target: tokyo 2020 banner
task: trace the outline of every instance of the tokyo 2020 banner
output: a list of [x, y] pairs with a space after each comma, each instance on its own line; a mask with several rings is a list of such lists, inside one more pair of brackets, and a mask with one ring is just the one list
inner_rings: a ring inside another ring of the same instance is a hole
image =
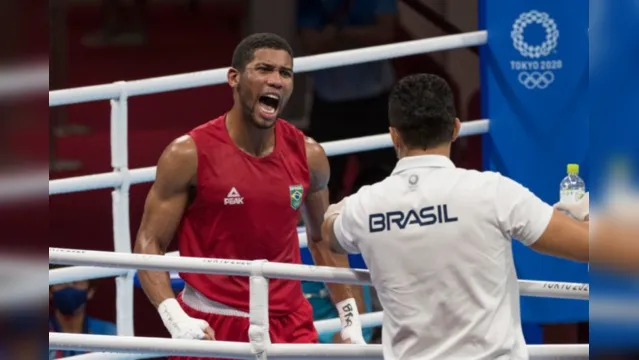
[[[491, 120], [490, 133], [484, 136], [484, 167], [488, 170], [495, 170], [523, 184], [549, 204], [553, 204], [559, 200], [559, 183], [566, 174], [566, 164], [580, 163], [580, 173], [588, 188], [589, 172], [587, 157], [589, 133], [588, 122], [588, 0], [582, 0], [513, 0], [505, 1], [483, 0], [480, 5], [480, 28], [488, 30], [488, 45], [481, 48], [482, 113]], [[519, 279], [579, 282], [588, 282], [588, 265], [553, 258], [536, 253], [514, 241], [514, 256]], [[588, 321], [588, 302], [584, 301], [522, 297], [522, 321], [537, 323], [554, 323]]]

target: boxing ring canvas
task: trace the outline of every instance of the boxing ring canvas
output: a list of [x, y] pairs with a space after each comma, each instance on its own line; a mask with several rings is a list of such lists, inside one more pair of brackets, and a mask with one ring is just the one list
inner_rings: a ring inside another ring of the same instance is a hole
[[[268, 344], [264, 348], [252, 343], [210, 342], [133, 337], [133, 290], [135, 269], [179, 270], [183, 271], [251, 276], [251, 323], [268, 324], [268, 278], [279, 278], [364, 284], [371, 283], [366, 270], [340, 269], [300, 265], [221, 259], [205, 259], [131, 254], [132, 245], [129, 220], [129, 187], [136, 184], [153, 181], [156, 167], [129, 170], [127, 147], [127, 102], [129, 97], [225, 83], [227, 68], [148, 79], [54, 91], [49, 92], [49, 106], [108, 100], [111, 106], [111, 144], [112, 172], [50, 181], [48, 194], [61, 196], [65, 193], [107, 188], [113, 188], [112, 197], [114, 252], [102, 252], [73, 249], [49, 248], [49, 262], [77, 266], [49, 271], [50, 284], [86, 279], [116, 277], [118, 336], [107, 336], [49, 333], [50, 349], [71, 349], [117, 352], [121, 355], [97, 353], [78, 356], [74, 359], [136, 359], [170, 354], [220, 356], [236, 358], [320, 358], [353, 358], [382, 359], [381, 345], [332, 345]], [[497, 9], [485, 8], [481, 16], [487, 30], [332, 53], [295, 58], [295, 72], [302, 72], [437, 51], [484, 45], [482, 49], [482, 72], [485, 119], [464, 122], [460, 136], [485, 134], [490, 153], [486, 162], [487, 168], [495, 169], [528, 185], [548, 202], [552, 202], [558, 191], [557, 186], [562, 174], [563, 161], [572, 156], [552, 160], [558, 163], [544, 166], [543, 155], [548, 155], [548, 148], [561, 148], [563, 136], [549, 137], [545, 133], [552, 123], [531, 115], [533, 108], [562, 94], [561, 90], [547, 86], [556, 93], [545, 92], [537, 98], [526, 91], [540, 90], [515, 88], [522, 85], [502, 73], [516, 55], [505, 47], [513, 24], [521, 14], [534, 10], [526, 7], [523, 1], [514, 1], [498, 14]], [[523, 296], [559, 298], [558, 302], [568, 302], [572, 299], [582, 307], [587, 305], [589, 286], [584, 283], [553, 282], [554, 273], [546, 277], [530, 272], [523, 277], [520, 269], [520, 277], [534, 280], [520, 280], [520, 289]], [[390, 137], [387, 133], [373, 136], [322, 143], [328, 156], [391, 147]], [[588, 345], [529, 346], [532, 358], [587, 357]], [[561, 32], [565, 15], [549, 1], [539, 3], [549, 6], [537, 11], [549, 11]], [[362, 314], [363, 326], [380, 326], [383, 313]], [[335, 330], [339, 320], [315, 325], [319, 332]], [[566, 86], [571, 84], [562, 74], [553, 80]], [[525, 267], [529, 255], [518, 255], [518, 261]], [[539, 78], [534, 77], [522, 82], [528, 84], [541, 84]], [[560, 60], [572, 64], [578, 60], [569, 56]], [[555, 42], [546, 48], [562, 43], [552, 33], [550, 37]], [[300, 244], [304, 245], [304, 233], [300, 232]], [[534, 128], [525, 132], [522, 123]], [[524, 29], [527, 25], [528, 19], [518, 25]], [[523, 99], [528, 96], [534, 98], [528, 103]], [[498, 56], [505, 57], [499, 62], [493, 59]], [[570, 123], [563, 128], [568, 133]]]
[[[588, 0], [571, 1], [570, 7], [561, 1], [547, 0], [527, 1], [523, 0], [503, 1], [482, 0], [480, 7], [480, 26], [489, 32], [488, 45], [480, 49], [482, 116], [490, 118], [490, 133], [483, 135], [484, 169], [497, 171], [523, 184], [547, 203], [553, 204], [559, 200], [559, 183], [566, 173], [566, 163], [580, 163], [580, 176], [589, 184], [589, 168], [586, 162], [589, 136], [588, 85]], [[587, 265], [541, 255], [516, 242], [513, 249], [518, 277], [528, 279], [579, 282], [589, 282]], [[588, 303], [584, 302], [534, 298], [521, 298], [522, 321], [536, 323], [562, 323], [588, 321]]]

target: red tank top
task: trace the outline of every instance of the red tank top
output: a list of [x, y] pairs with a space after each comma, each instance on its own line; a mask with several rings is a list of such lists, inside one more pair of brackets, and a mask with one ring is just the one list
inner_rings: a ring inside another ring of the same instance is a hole
[[[260, 158], [245, 153], [236, 146], [226, 128], [224, 115], [192, 130], [189, 134], [195, 142], [198, 154], [197, 193], [193, 202], [186, 211], [178, 232], [180, 256], [248, 260], [265, 259], [272, 262], [301, 264], [297, 226], [300, 214], [300, 207], [306, 197], [310, 181], [303, 133], [287, 122], [277, 119], [275, 126], [275, 147], [270, 155]], [[211, 300], [224, 304], [245, 312], [249, 311], [249, 277], [180, 273], [181, 277], [191, 286]], [[299, 281], [269, 279], [269, 311], [274, 315], [290, 313], [296, 309], [304, 299]]]

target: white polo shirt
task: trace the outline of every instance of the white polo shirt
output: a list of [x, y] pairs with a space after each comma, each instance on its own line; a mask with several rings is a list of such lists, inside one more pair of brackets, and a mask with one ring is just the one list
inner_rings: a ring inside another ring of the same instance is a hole
[[513, 258], [511, 238], [515, 238], [527, 245], [533, 244], [545, 230], [554, 210], [520, 184], [497, 173], [458, 169], [447, 157], [435, 155], [404, 157], [398, 163], [392, 175], [381, 182], [361, 188], [359, 192], [347, 198], [341, 213], [335, 221], [334, 230], [337, 240], [348, 253], [361, 253], [368, 267], [384, 311], [382, 339], [385, 359], [438, 359], [529, 359], [520, 323], [520, 296]]

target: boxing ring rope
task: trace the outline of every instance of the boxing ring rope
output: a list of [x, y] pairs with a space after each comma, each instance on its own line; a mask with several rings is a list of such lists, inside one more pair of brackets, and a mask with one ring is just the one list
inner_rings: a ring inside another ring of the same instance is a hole
[[[484, 30], [467, 33], [401, 42], [397, 43], [315, 55], [294, 58], [294, 72], [300, 73], [336, 67], [390, 59], [439, 51], [449, 50], [483, 45], [487, 43], [488, 32]], [[228, 67], [218, 69], [139, 80], [51, 91], [49, 93], [49, 106], [56, 106], [102, 100], [118, 99], [124, 91], [128, 97], [180, 90], [226, 83]]]
[[[72, 357], [76, 359], [136, 359], [168, 354], [219, 356], [238, 358], [255, 358], [256, 354], [267, 353], [270, 357], [283, 359], [304, 357], [308, 359], [320, 358], [382, 358], [380, 346], [279, 344], [257, 349], [254, 343], [229, 343], [133, 337], [133, 279], [136, 269], [176, 270], [208, 273], [244, 275], [250, 276], [251, 292], [250, 318], [252, 323], [268, 325], [268, 307], [264, 302], [268, 297], [268, 277], [302, 280], [367, 284], [371, 281], [367, 271], [250, 261], [187, 258], [131, 254], [131, 236], [129, 232], [129, 189], [132, 184], [151, 182], [155, 177], [155, 166], [130, 170], [128, 166], [128, 97], [225, 83], [228, 67], [212, 70], [124, 82], [53, 91], [49, 91], [49, 107], [110, 99], [111, 153], [113, 172], [49, 181], [49, 195], [112, 188], [112, 202], [114, 241], [114, 252], [101, 252], [50, 248], [50, 263], [85, 265], [50, 271], [50, 284], [76, 280], [110, 277], [116, 277], [116, 300], [118, 336], [105, 336], [49, 333], [50, 349], [67, 349], [120, 352], [135, 352], [138, 354], [89, 354]], [[487, 44], [487, 31], [477, 31], [468, 33], [295, 58], [294, 69], [297, 73], [439, 51]], [[588, 299], [588, 284], [520, 281], [520, 289], [524, 295], [578, 299]], [[391, 143], [388, 133], [366, 137], [322, 143], [328, 156], [338, 155], [390, 147]], [[589, 346], [575, 345], [529, 346], [533, 358], [587, 356]], [[464, 123], [460, 136], [488, 133], [490, 120], [483, 119]], [[370, 326], [381, 323], [383, 313], [362, 314], [363, 323]], [[339, 329], [339, 318], [315, 323], [322, 329]], [[300, 236], [300, 244], [305, 246], [305, 240]]]
[[[169, 256], [140, 254], [130, 254], [113, 252], [57, 248], [49, 248], [49, 262], [54, 264], [77, 265], [85, 265], [90, 264], [105, 267], [114, 267], [128, 269], [134, 269], [168, 271], [238, 276], [257, 276], [254, 267], [256, 263], [260, 263], [260, 276], [293, 280], [367, 285], [371, 284], [369, 271], [365, 269], [350, 269], [273, 262], [226, 259]], [[588, 284], [542, 281], [533, 281], [519, 280], [520, 290], [521, 295], [529, 296], [589, 300], [589, 288]], [[54, 283], [61, 283], [71, 281], [73, 279], [60, 277]]]
[[[125, 353], [111, 357], [107, 354], [96, 353], [65, 358], [70, 360], [109, 359], [116, 360], [149, 358], [159, 356], [174, 355], [208, 357], [219, 357], [241, 359], [255, 359], [256, 355], [250, 344], [246, 343], [219, 341], [188, 340], [142, 337], [49, 333], [49, 341], [51, 349], [70, 350], [86, 349], [92, 351], [103, 351]], [[265, 351], [269, 359], [287, 359], [324, 360], [328, 358], [335, 359], [383, 359], [382, 350], [382, 345], [324, 344], [271, 344]], [[558, 357], [563, 359], [588, 358], [588, 345], [527, 345], [531, 359], [554, 359]], [[141, 355], [133, 355], [132, 352], [141, 352]]]
[[[77, 266], [68, 268], [56, 269], [50, 271], [49, 281], [51, 285], [80, 280], [92, 275], [84, 273], [91, 270], [102, 271], [105, 276], [100, 277], [116, 276], [132, 270], [122, 268], [142, 268], [150, 270], [158, 270], [201, 271], [205, 268], [210, 268], [209, 264], [215, 264], [216, 268], [211, 268], [210, 271], [231, 275], [250, 275], [250, 261], [239, 262], [235, 260], [199, 258], [186, 258], [172, 257], [168, 264], [165, 257], [157, 255], [124, 255], [111, 252], [87, 251], [54, 248], [50, 248], [50, 262], [69, 264], [85, 264], [90, 263], [102, 266], [118, 266], [118, 268], [104, 268]], [[293, 267], [295, 271], [287, 271], [282, 277], [295, 280], [325, 281], [323, 274], [328, 273], [331, 281], [361, 283], [369, 284], [369, 270], [344, 269], [325, 267], [318, 267], [314, 266], [277, 263], [265, 263], [262, 268], [266, 277], [281, 277], [269, 275], [273, 274], [282, 275], [282, 271], [277, 269], [273, 270], [269, 267]], [[585, 284], [560, 282], [519, 280], [520, 292], [524, 296], [571, 299], [581, 299], [585, 300], [589, 298], [589, 286]], [[318, 333], [331, 333], [341, 330], [341, 325], [339, 319], [334, 319], [315, 321], [315, 327]], [[382, 324], [383, 312], [375, 312], [360, 315], [363, 328], [378, 326]], [[195, 269], [191, 264], [197, 264]], [[306, 276], [313, 276], [312, 280]], [[295, 274], [287, 277], [286, 274]]]
[[[238, 276], [250, 276], [251, 282], [250, 300], [251, 314], [263, 311], [254, 318], [262, 317], [268, 322], [268, 278], [358, 284], [362, 285], [370, 284], [370, 275], [368, 270], [358, 269], [346, 269], [327, 267], [269, 262], [262, 260], [251, 261], [241, 260], [132, 254], [99, 251], [49, 248], [49, 262], [54, 263], [72, 265], [93, 265], [133, 269], [189, 272]], [[240, 358], [255, 358], [256, 349], [245, 343], [188, 341], [184, 340], [171, 340], [170, 345], [163, 339], [113, 336], [73, 335], [49, 333], [50, 347], [65, 350], [83, 349], [97, 351], [116, 351], [120, 352], [139, 351], [152, 351], [154, 355], [217, 356]], [[342, 345], [319, 345], [323, 348], [310, 350], [304, 345], [285, 345], [275, 344], [259, 350], [266, 351], [270, 358], [292, 358], [321, 353], [323, 358], [331, 354], [341, 358], [382, 358], [381, 347]], [[589, 296], [589, 286], [585, 284], [527, 281], [519, 280], [521, 295], [587, 300]], [[544, 358], [543, 354], [555, 357], [588, 356], [588, 345], [551, 345], [535, 347], [541, 355], [536, 358]], [[363, 326], [380, 326], [384, 314], [382, 312], [361, 315]], [[340, 330], [339, 319], [315, 322], [318, 332]], [[61, 277], [55, 281], [65, 282], [70, 280]], [[256, 278], [264, 279], [264, 282], [255, 282]], [[144, 342], [139, 342], [132, 343], [137, 339], [144, 339]]]
[[[125, 184], [129, 185], [150, 182], [154, 181], [156, 170], [156, 166], [130, 170], [74, 177], [49, 181], [49, 195], [53, 195], [83, 191], [93, 190], [117, 187]], [[389, 134], [381, 134], [341, 140], [324, 142], [321, 145], [328, 156], [333, 156], [392, 147], [392, 142]], [[489, 119], [481, 119], [462, 123], [459, 135], [458, 136], [462, 137], [487, 133], [489, 130]]]

